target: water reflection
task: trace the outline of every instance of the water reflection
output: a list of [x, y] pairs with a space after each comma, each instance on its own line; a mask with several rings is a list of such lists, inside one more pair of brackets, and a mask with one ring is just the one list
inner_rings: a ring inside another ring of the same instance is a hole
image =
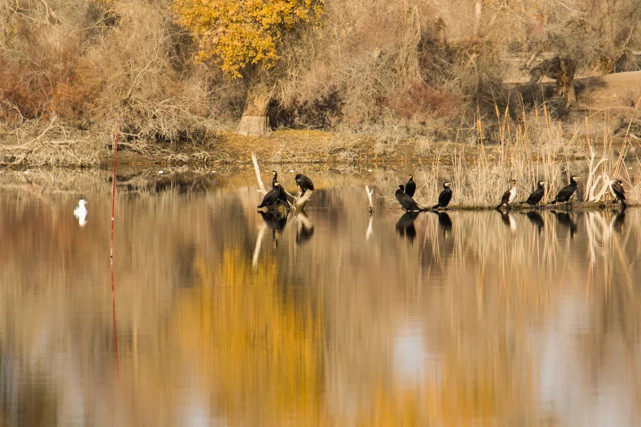
[[401, 216], [397, 222], [395, 227], [397, 232], [399, 236], [406, 237], [412, 243], [416, 235], [416, 229], [414, 223], [419, 214], [418, 212], [407, 212]]
[[529, 210], [526, 214], [526, 215], [532, 224], [536, 227], [539, 235], [544, 227], [544, 221], [542, 217], [537, 211], [533, 210]]
[[438, 216], [438, 222], [443, 232], [443, 236], [447, 236], [448, 232], [452, 231], [452, 222], [450, 216], [445, 212], [438, 211], [440, 212], [435, 212]]
[[[73, 194], [55, 194], [44, 200], [29, 192], [0, 192], [0, 209], [4, 243], [0, 248], [0, 399], [2, 422], [8, 425], [318, 425], [639, 425], [641, 417], [637, 396], [641, 394], [641, 296], [638, 291], [641, 263], [634, 262], [641, 250], [641, 214], [638, 209], [565, 213], [573, 225], [567, 225], [558, 213], [543, 210], [534, 215], [509, 214], [507, 228], [494, 211], [427, 214], [399, 219], [398, 210], [378, 208], [370, 218], [362, 185], [345, 181], [339, 188], [316, 192], [305, 214], [268, 220], [254, 212], [260, 195], [252, 188], [234, 186], [193, 193], [165, 189], [161, 194], [119, 195], [117, 202], [114, 270], [117, 306], [112, 308], [109, 263], [110, 196], [99, 181], [87, 196], [91, 201], [91, 221], [81, 230], [68, 214], [77, 199]], [[114, 347], [113, 314], [117, 315], [118, 353]], [[278, 248], [261, 242], [277, 238]], [[119, 360], [120, 386], [117, 379], [116, 356]]]
[[560, 211], [552, 210], [551, 212], [556, 216], [557, 222], [560, 226], [569, 230], [571, 240], [577, 232], [577, 226], [573, 218], [573, 213], [569, 211]]

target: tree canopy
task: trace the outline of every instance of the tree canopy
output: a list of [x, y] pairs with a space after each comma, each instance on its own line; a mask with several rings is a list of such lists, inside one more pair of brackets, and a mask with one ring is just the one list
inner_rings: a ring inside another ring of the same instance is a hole
[[242, 72], [252, 64], [264, 69], [271, 69], [279, 58], [279, 45], [285, 33], [309, 22], [316, 22], [322, 11], [324, 0], [273, 0], [269, 1], [259, 0], [174, 0], [173, 7], [177, 22], [197, 36], [199, 44], [197, 59], [201, 61], [211, 59], [218, 61], [222, 70], [232, 78], [242, 78]]

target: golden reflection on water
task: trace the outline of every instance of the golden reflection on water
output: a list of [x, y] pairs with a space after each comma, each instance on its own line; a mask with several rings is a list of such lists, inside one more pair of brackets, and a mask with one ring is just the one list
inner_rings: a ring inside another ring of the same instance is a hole
[[109, 193], [99, 185], [88, 195], [89, 222], [81, 228], [71, 213], [78, 199], [66, 193], [44, 197], [21, 191], [0, 192], [0, 218], [4, 241], [0, 248], [0, 337], [1, 419], [7, 425], [504, 425], [638, 425], [640, 421], [641, 317], [639, 290], [641, 241], [639, 209], [628, 209], [623, 217], [612, 212], [542, 212], [538, 215], [458, 212], [403, 217], [399, 209], [377, 206], [370, 222], [364, 188], [350, 185], [317, 192], [307, 210], [308, 222], [288, 221], [281, 230], [254, 212], [260, 197], [253, 189], [213, 190], [202, 193], [120, 194], [116, 210], [115, 263], [119, 380], [113, 339], [109, 266]]

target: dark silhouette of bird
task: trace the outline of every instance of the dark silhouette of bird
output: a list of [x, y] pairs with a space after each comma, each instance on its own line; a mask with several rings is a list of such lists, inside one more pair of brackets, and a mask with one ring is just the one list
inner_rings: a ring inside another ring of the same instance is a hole
[[406, 237], [412, 242], [416, 235], [416, 230], [414, 224], [414, 222], [417, 217], [419, 213], [417, 212], [406, 212], [401, 216], [396, 224], [396, 230], [399, 235]]
[[615, 217], [613, 219], [610, 226], [616, 232], [621, 232], [625, 219], [625, 217], [626, 205], [622, 205], [620, 210], [619, 211], [615, 213]]
[[576, 176], [571, 176], [569, 185], [566, 186], [561, 189], [554, 200], [549, 203], [556, 204], [557, 202], [562, 203], [568, 203], [571, 197], [577, 189], [577, 184], [576, 180], [579, 178]]
[[502, 220], [504, 224], [505, 225], [513, 231], [516, 231], [516, 223], [514, 218], [510, 211], [503, 211], [499, 210], [500, 215]]
[[570, 237], [572, 240], [577, 231], [577, 226], [572, 218], [569, 213], [565, 212], [560, 212], [553, 210], [551, 212], [556, 216], [558, 224], [559, 224], [569, 229], [570, 233]]
[[439, 195], [438, 202], [437, 204], [432, 207], [432, 209], [437, 209], [441, 207], [444, 208], [448, 205], [452, 197], [452, 191], [450, 187], [450, 183], [451, 182], [447, 181], [443, 183], [443, 189]]
[[314, 187], [313, 183], [310, 178], [300, 173], [295, 176], [295, 180], [302, 196], [307, 190], [314, 191]]
[[404, 190], [407, 195], [411, 197], [415, 194], [416, 189], [416, 185], [413, 179], [413, 175], [409, 175], [409, 179], [405, 185], [405, 189]]
[[495, 209], [499, 209], [503, 206], [509, 208], [511, 203], [515, 200], [517, 192], [516, 189], [516, 180], [512, 179], [510, 182], [510, 188], [502, 195], [501, 202]]
[[274, 188], [267, 193], [264, 197], [262, 203], [256, 208], [269, 207], [275, 205], [281, 202], [287, 202], [287, 197], [282, 186], [280, 185], [278, 181], [273, 182]]
[[537, 228], [539, 235], [544, 227], [544, 221], [542, 217], [539, 213], [534, 210], [529, 210], [526, 215], [532, 224], [536, 226]]
[[277, 175], [278, 175], [277, 171], [273, 170], [272, 172], [273, 176], [272, 181], [272, 188], [273, 188], [277, 187], [274, 185], [278, 182], [278, 178]]
[[445, 212], [436, 212], [438, 216], [438, 219], [439, 225], [442, 229], [445, 237], [449, 231], [450, 232], [452, 228], [452, 222], [450, 216]]
[[404, 209], [408, 211], [412, 211], [417, 212], [421, 211], [417, 204], [412, 197], [406, 194], [404, 190], [404, 185], [401, 184], [395, 193], [396, 198]]
[[627, 206], [626, 201], [625, 191], [622, 185], [622, 180], [618, 179], [611, 182], [610, 187], [616, 198], [615, 202], [617, 201], [621, 202], [621, 205], [625, 207]]
[[544, 186], [545, 182], [543, 181], [539, 181], [537, 187], [529, 196], [525, 203], [530, 204], [528, 205], [534, 206], [538, 204], [542, 199], [545, 193], [545, 189]]
[[280, 237], [285, 226], [287, 222], [288, 217], [287, 212], [276, 211], [272, 211], [268, 212], [258, 211], [264, 221], [272, 230], [273, 245], [276, 249], [278, 246]]

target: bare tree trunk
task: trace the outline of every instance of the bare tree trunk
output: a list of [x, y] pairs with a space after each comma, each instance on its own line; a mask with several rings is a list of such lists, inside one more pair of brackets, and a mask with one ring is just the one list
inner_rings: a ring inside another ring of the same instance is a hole
[[245, 110], [237, 128], [237, 133], [241, 135], [256, 136], [265, 136], [270, 134], [271, 132], [267, 115], [267, 109], [270, 99], [269, 91], [261, 85], [254, 87], [248, 92]]

